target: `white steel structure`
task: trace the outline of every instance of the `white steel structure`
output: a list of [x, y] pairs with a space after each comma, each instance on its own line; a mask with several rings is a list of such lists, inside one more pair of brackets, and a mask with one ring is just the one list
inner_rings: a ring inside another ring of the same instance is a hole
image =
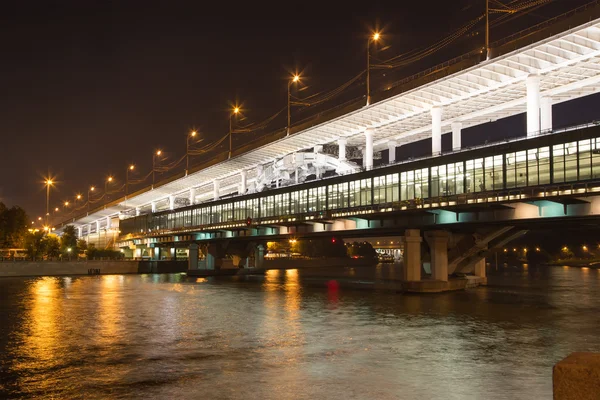
[[364, 107], [358, 110], [307, 129], [152, 189], [73, 221], [76, 226], [92, 224], [98, 230], [126, 210], [157, 210], [177, 207], [179, 198], [189, 199], [183, 204], [192, 204], [234, 193], [244, 193], [265, 184], [265, 170], [281, 164], [285, 156], [312, 149], [317, 154], [324, 144], [339, 144], [339, 164], [331, 163], [330, 157], [313, 157], [313, 167], [335, 169], [348, 173], [352, 171], [353, 166], [345, 161], [346, 145], [363, 147], [363, 167], [368, 169], [373, 167], [373, 153], [423, 139], [432, 137], [432, 155], [441, 152], [441, 134], [452, 132], [453, 149], [460, 149], [461, 129], [526, 112], [528, 136], [552, 129], [552, 105], [598, 92], [600, 85], [600, 18], [539, 42], [487, 61], [444, 78]]

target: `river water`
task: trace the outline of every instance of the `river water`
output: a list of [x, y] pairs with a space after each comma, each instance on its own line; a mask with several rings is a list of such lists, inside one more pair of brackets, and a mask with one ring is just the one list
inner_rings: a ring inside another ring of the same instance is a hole
[[0, 398], [105, 399], [143, 398], [154, 399], [552, 399], [552, 365], [574, 351], [600, 351], [600, 324], [598, 301], [600, 297], [600, 271], [591, 269], [522, 266], [488, 270], [490, 287], [433, 295], [407, 295], [341, 288], [321, 283], [306, 284], [298, 270], [271, 271], [264, 277], [247, 280], [230, 278], [192, 279], [182, 274], [27, 278], [3, 278], [0, 282]]

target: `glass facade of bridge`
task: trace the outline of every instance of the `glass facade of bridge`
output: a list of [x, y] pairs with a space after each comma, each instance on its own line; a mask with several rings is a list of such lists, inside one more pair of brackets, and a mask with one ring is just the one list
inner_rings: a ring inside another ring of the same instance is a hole
[[[483, 192], [583, 181], [600, 178], [600, 133], [597, 128], [589, 128], [583, 131], [577, 131], [493, 146], [412, 162], [398, 164], [365, 172], [317, 181], [308, 182], [304, 184], [192, 206], [176, 210], [138, 216], [120, 221], [121, 234], [207, 226], [224, 223], [245, 221], [249, 217], [255, 219], [296, 216], [403, 202], [419, 199]], [[583, 138], [595, 134], [599, 137]]]

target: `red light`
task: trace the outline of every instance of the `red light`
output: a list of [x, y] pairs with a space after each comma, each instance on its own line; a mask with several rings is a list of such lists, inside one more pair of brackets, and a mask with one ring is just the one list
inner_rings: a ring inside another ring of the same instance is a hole
[[335, 243], [336, 241], [336, 239], [334, 238], [332, 238], [332, 243]]

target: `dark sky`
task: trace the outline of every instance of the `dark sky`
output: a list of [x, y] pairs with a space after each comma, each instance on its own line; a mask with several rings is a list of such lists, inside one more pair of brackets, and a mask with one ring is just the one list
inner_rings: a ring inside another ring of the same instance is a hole
[[[307, 94], [335, 88], [365, 68], [365, 41], [369, 31], [377, 26], [384, 28], [385, 44], [391, 47], [377, 56], [385, 58], [437, 41], [483, 11], [483, 0], [423, 1], [365, 1], [355, 5], [350, 2], [272, 2], [259, 6], [256, 2], [160, 1], [41, 1], [25, 0], [0, 4], [0, 43], [2, 51], [0, 66], [0, 201], [23, 206], [33, 216], [42, 215], [45, 205], [45, 191], [41, 179], [49, 172], [60, 181], [51, 195], [53, 205], [71, 198], [78, 192], [85, 193], [90, 184], [102, 186], [105, 176], [113, 173], [122, 183], [127, 164], [133, 162], [143, 171], [150, 170], [153, 150], [161, 147], [174, 158], [184, 153], [186, 133], [193, 127], [199, 128], [208, 141], [224, 135], [228, 129], [228, 105], [237, 98], [243, 104], [247, 121], [260, 121], [286, 105], [287, 71], [302, 70]], [[583, 0], [556, 0], [553, 4], [492, 31], [492, 40], [587, 2]], [[464, 48], [482, 45], [481, 35], [465, 39], [443, 56], [459, 55]], [[435, 61], [425, 59], [413, 68], [428, 67]]]

